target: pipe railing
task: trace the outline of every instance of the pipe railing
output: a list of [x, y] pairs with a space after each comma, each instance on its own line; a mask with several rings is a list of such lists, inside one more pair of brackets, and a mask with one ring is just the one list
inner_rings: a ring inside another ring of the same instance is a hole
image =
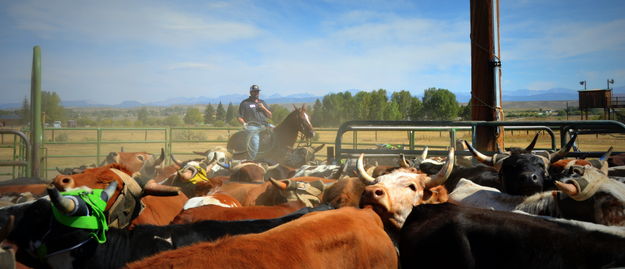
[[[409, 137], [411, 147], [407, 150], [401, 149], [394, 150], [382, 149], [359, 149], [355, 146], [352, 150], [344, 148], [343, 135], [347, 132], [353, 132], [353, 145], [357, 145], [358, 131], [376, 131], [383, 130], [408, 131], [413, 132], [418, 130], [425, 131], [433, 131], [446, 130], [450, 132], [449, 146], [455, 146], [455, 132], [460, 131], [470, 131], [472, 144], [476, 139], [476, 128], [482, 126], [504, 126], [506, 130], [532, 130], [545, 131], [551, 137], [551, 146], [548, 150], [557, 150], [554, 129], [559, 130], [560, 140], [560, 147], [566, 145], [571, 133], [585, 134], [590, 133], [625, 133], [625, 125], [619, 121], [603, 120], [599, 121], [516, 121], [512, 122], [474, 121], [350, 121], [343, 123], [337, 132], [335, 143], [334, 160], [339, 161], [345, 158], [351, 158], [362, 153], [369, 155], [379, 156], [396, 155], [402, 153], [408, 155], [420, 155], [423, 150], [416, 150], [414, 146], [414, 136]], [[604, 152], [572, 152], [568, 156], [600, 157]], [[447, 150], [429, 150], [430, 155], [447, 155]], [[470, 152], [458, 151], [456, 155], [469, 156]]]

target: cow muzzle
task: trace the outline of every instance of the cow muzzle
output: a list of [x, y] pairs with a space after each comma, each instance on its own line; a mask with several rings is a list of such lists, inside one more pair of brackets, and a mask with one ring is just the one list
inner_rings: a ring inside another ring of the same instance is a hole
[[361, 208], [368, 205], [373, 207], [374, 210], [379, 213], [386, 213], [391, 210], [389, 197], [387, 192], [382, 186], [367, 186], [361, 197], [360, 204]]
[[54, 181], [54, 183], [55, 187], [61, 191], [66, 191], [69, 189], [75, 188], [75, 184], [74, 180], [70, 177], [66, 177], [68, 176], [60, 178], [59, 179]]

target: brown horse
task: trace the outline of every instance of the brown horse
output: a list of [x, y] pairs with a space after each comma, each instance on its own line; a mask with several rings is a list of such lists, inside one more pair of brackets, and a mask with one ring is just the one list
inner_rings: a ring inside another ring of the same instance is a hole
[[[272, 129], [268, 128], [260, 132], [260, 147], [256, 159], [259, 160], [278, 162], [282, 161], [287, 154], [287, 151], [292, 148], [296, 141], [299, 133], [303, 134], [305, 138], [310, 139], [315, 135], [310, 119], [305, 109], [305, 104], [300, 109], [294, 106], [294, 110], [278, 125]], [[249, 137], [247, 131], [239, 131], [230, 137], [227, 146], [228, 151], [233, 154], [233, 159], [250, 159], [247, 152]]]

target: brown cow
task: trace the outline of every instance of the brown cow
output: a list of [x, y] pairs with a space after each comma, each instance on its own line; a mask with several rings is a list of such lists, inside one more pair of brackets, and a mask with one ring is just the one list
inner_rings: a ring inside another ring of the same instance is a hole
[[110, 152], [109, 154], [100, 166], [103, 166], [107, 164], [111, 164], [115, 163], [124, 165], [132, 174], [130, 175], [135, 175], [135, 173], [141, 174], [143, 177], [151, 179], [155, 177], [162, 169], [161, 165], [165, 158], [164, 148], [161, 148], [161, 155], [157, 158], [152, 154], [145, 152]]
[[566, 173], [572, 166], [582, 166], [589, 165], [594, 167], [598, 169], [606, 175], [608, 175], [608, 162], [607, 160], [613, 151], [613, 147], [611, 147], [598, 159], [565, 159], [559, 160], [551, 164], [548, 170], [552, 180], [556, 180], [562, 178]]
[[341, 209], [310, 213], [298, 219], [259, 234], [252, 234], [229, 237], [213, 242], [201, 243], [169, 251], [162, 252], [146, 259], [128, 264], [126, 268], [283, 268], [397, 268], [398, 264], [396, 251], [379, 218], [372, 210], [347, 207]]
[[270, 206], [256, 206], [234, 207], [225, 207], [217, 205], [208, 205], [192, 208], [182, 211], [179, 215], [175, 217], [171, 224], [179, 224], [190, 223], [205, 220], [225, 220], [230, 221], [252, 219], [266, 219], [277, 218], [293, 212], [304, 207], [304, 204], [298, 201], [294, 201], [283, 204]]
[[341, 177], [337, 182], [325, 189], [323, 195], [322, 204], [327, 203], [331, 205], [336, 208], [339, 208], [347, 206], [355, 207], [359, 207], [360, 203], [360, 199], [363, 192], [366, 186], [359, 177]]
[[221, 190], [231, 195], [241, 202], [242, 206], [259, 205], [275, 205], [284, 203], [290, 201], [300, 200], [303, 198], [310, 201], [317, 200], [312, 203], [319, 203], [325, 185], [336, 181], [317, 177], [299, 177], [279, 181], [273, 180], [259, 184], [249, 183], [227, 182], [221, 187]]

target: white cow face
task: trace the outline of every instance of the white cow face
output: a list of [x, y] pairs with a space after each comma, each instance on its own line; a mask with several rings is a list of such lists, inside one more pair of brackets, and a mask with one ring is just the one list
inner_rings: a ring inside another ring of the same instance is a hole
[[387, 174], [383, 175], [377, 178], [375, 184], [366, 187], [361, 199], [361, 207], [366, 206], [372, 206], [375, 211], [380, 215], [384, 222], [387, 222], [399, 229], [414, 206], [421, 204], [424, 199], [424, 181], [427, 177], [426, 175], [417, 173], [408, 169], [399, 169]]

